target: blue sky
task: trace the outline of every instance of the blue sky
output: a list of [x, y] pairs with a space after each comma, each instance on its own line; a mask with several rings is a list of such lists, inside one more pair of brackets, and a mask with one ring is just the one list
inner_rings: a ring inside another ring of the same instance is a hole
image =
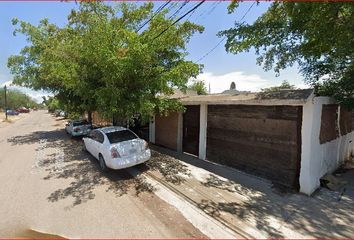
[[[248, 52], [235, 55], [226, 53], [223, 42], [211, 53], [198, 63], [204, 64], [203, 73], [197, 78], [205, 81], [208, 86], [210, 84], [212, 93], [220, 92], [228, 88], [232, 81], [236, 81], [237, 89], [242, 90], [256, 91], [264, 87], [279, 85], [283, 80], [287, 80], [291, 83], [299, 87], [305, 87], [296, 67], [287, 69], [281, 72], [280, 76], [276, 77], [273, 71], [265, 72], [261, 66], [256, 65], [256, 56], [253, 51]], [[12, 76], [6, 66], [7, 59], [10, 55], [17, 54], [27, 44], [25, 38], [18, 34], [15, 38], [12, 33], [14, 28], [11, 23], [12, 18], [16, 18], [27, 21], [33, 24], [37, 24], [40, 19], [47, 18], [52, 22], [58, 25], [65, 25], [69, 11], [78, 6], [73, 2], [0, 2], [0, 86], [12, 80]], [[201, 34], [196, 34], [188, 44], [189, 59], [196, 61], [212, 49], [220, 40], [216, 35], [218, 31], [232, 27], [235, 21], [240, 19], [253, 3], [251, 2], [242, 2], [233, 14], [227, 14], [227, 7], [230, 2], [205, 2], [188, 20], [195, 22], [204, 26], [206, 30]], [[270, 4], [269, 2], [262, 2], [258, 5], [255, 4], [243, 20], [251, 23], [259, 16], [266, 11]], [[26, 92], [39, 101], [42, 95], [46, 95], [49, 93], [31, 91], [27, 89], [20, 89]], [[195, 2], [189, 2], [182, 10], [179, 15], [186, 11], [196, 4]], [[164, 3], [162, 2], [156, 2], [156, 8]]]

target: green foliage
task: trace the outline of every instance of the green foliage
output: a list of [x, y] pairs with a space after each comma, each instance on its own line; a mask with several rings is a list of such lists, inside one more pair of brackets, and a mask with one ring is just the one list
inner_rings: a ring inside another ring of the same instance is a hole
[[227, 37], [226, 50], [236, 54], [254, 48], [258, 56], [257, 63], [264, 66], [265, 71], [274, 68], [277, 75], [281, 69], [298, 64], [306, 82], [315, 86], [318, 94], [330, 95], [334, 97], [341, 103], [352, 106], [353, 101], [354, 43], [354, 4], [347, 2], [283, 2], [274, 2], [267, 11], [252, 24], [238, 23], [233, 28], [218, 33]]
[[52, 112], [56, 110], [59, 110], [60, 108], [61, 107], [58, 99], [54, 97], [50, 96], [49, 98], [48, 96], [48, 99], [44, 97], [43, 98], [43, 102], [50, 112]]
[[206, 95], [207, 93], [207, 89], [205, 85], [205, 82], [204, 81], [200, 81], [196, 80], [197, 81], [193, 81], [193, 82], [189, 87], [189, 89], [196, 91], [198, 95]]
[[292, 90], [296, 89], [295, 85], [290, 84], [288, 81], [284, 80], [281, 84], [282, 85], [266, 88], [261, 89], [262, 92], [273, 92], [283, 90]]
[[203, 32], [203, 27], [187, 21], [170, 27], [168, 31], [159, 37], [155, 38], [162, 30], [171, 25], [173, 20], [167, 17], [167, 10], [162, 11], [151, 20], [147, 28], [137, 32], [138, 28], [154, 14], [152, 3], [146, 3], [140, 6], [122, 3], [116, 7], [112, 7], [100, 2], [81, 2], [78, 10], [72, 10], [68, 18], [68, 23], [62, 27], [51, 24], [44, 18], [37, 27], [23, 21], [13, 20], [17, 28], [14, 32], [24, 34], [30, 44], [22, 49], [19, 55], [11, 56], [8, 61], [8, 66], [15, 77], [14, 83], [21, 86], [52, 91], [67, 112], [100, 111], [103, 116], [128, 118], [138, 112], [149, 116], [158, 110], [163, 111], [170, 107], [178, 108], [175, 103], [166, 104], [171, 100], [162, 100], [157, 96], [173, 94], [173, 88], [185, 89], [189, 78], [197, 76], [200, 70], [198, 65], [190, 61], [185, 60], [186, 53], [186, 44], [195, 32]]
[[[31, 97], [26, 94], [23, 93], [18, 90], [9, 90], [8, 88], [7, 93], [7, 108], [10, 109], [16, 109], [21, 107], [32, 108], [38, 108], [40, 107]], [[0, 89], [0, 108], [5, 109], [5, 98], [4, 100], [5, 94], [4, 89]]]

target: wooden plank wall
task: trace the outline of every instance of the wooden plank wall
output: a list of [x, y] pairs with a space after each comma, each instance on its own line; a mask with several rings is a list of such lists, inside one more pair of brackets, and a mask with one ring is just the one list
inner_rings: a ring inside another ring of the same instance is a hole
[[345, 135], [351, 132], [353, 128], [352, 129], [353, 119], [353, 114], [351, 110], [341, 106], [340, 111], [340, 133], [341, 135]]
[[207, 146], [207, 159], [222, 164], [227, 165], [257, 175], [267, 178], [275, 182], [288, 186], [298, 188], [298, 180], [300, 168], [301, 152], [301, 137], [302, 107], [290, 106], [223, 105], [208, 105]]
[[320, 134], [319, 138], [321, 144], [332, 141], [333, 140], [339, 137], [338, 120], [338, 105], [336, 104], [327, 104], [322, 106], [321, 123]]

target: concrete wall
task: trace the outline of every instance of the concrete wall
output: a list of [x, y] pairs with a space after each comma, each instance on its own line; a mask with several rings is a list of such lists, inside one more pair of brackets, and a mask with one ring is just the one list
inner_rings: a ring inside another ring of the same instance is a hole
[[[322, 110], [324, 104], [334, 104], [334, 101], [327, 97], [317, 97], [311, 96], [309, 101], [303, 106], [302, 142], [301, 164], [300, 175], [300, 192], [310, 195], [320, 186], [320, 178], [327, 173], [331, 173], [338, 168], [338, 166], [344, 162], [352, 154], [353, 148], [353, 141], [354, 133], [350, 132], [344, 135], [339, 134], [339, 137], [333, 140], [320, 144], [320, 137]], [[340, 130], [339, 119], [337, 120], [338, 128]], [[341, 117], [339, 113], [337, 118]], [[338, 113], [341, 111], [338, 108]]]

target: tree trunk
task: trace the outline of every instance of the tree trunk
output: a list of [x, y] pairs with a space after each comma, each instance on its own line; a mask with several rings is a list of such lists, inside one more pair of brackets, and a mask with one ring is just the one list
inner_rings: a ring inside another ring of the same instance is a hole
[[88, 122], [91, 123], [92, 123], [92, 111], [89, 111], [87, 112], [88, 116]]

